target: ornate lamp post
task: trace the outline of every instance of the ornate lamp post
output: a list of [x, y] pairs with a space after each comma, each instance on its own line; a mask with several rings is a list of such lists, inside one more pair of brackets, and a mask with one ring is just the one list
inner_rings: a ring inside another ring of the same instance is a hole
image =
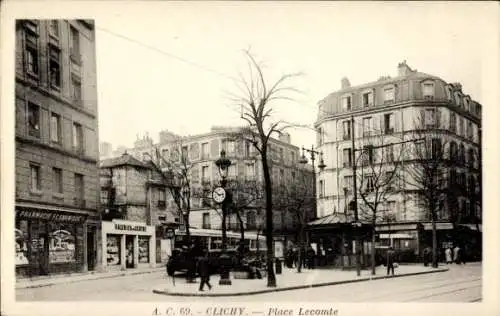
[[[326, 166], [323, 160], [323, 153], [315, 150], [313, 145], [312, 144], [311, 149], [306, 149], [302, 146], [302, 155], [300, 159], [299, 158], [299, 163], [304, 164], [304, 165], [308, 163], [308, 159], [306, 158], [305, 153], [306, 152], [310, 153], [311, 160], [313, 172], [313, 209], [315, 213], [315, 218], [316, 216], [317, 209], [316, 178], [316, 174], [315, 165], [316, 155], [320, 155], [320, 159], [318, 167], [322, 172]], [[307, 235], [306, 238], [306, 243], [309, 244], [309, 235]]]
[[232, 283], [229, 277], [229, 267], [231, 259], [226, 252], [227, 245], [226, 226], [226, 220], [232, 200], [231, 193], [226, 188], [228, 171], [231, 161], [227, 158], [224, 150], [222, 150], [220, 154], [220, 158], [215, 161], [215, 163], [218, 168], [221, 179], [221, 186], [214, 189], [212, 195], [215, 202], [221, 204], [222, 214], [222, 246], [220, 260], [221, 268], [219, 285], [231, 285]]
[[306, 158], [305, 153], [306, 152], [310, 153], [311, 160], [313, 171], [313, 190], [314, 188], [313, 194], [315, 203], [314, 205], [314, 209], [316, 213], [316, 174], [315, 165], [316, 155], [320, 155], [320, 159], [318, 167], [322, 172], [326, 166], [323, 160], [323, 153], [318, 151], [314, 150], [314, 146], [311, 146], [311, 149], [306, 149], [302, 146], [302, 155], [299, 161], [299, 163], [304, 164], [304, 165], [308, 163], [308, 159]]

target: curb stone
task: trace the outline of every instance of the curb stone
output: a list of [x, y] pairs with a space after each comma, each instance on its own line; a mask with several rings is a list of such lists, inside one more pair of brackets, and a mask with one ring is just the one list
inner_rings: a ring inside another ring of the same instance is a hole
[[90, 277], [79, 279], [69, 279], [65, 280], [64, 277], [59, 278], [64, 281], [59, 282], [55, 281], [45, 283], [37, 284], [30, 284], [24, 285], [20, 284], [16, 284], [15, 289], [31, 289], [36, 288], [47, 287], [62, 284], [78, 283], [79, 282], [89, 281], [101, 279], [107, 279], [120, 277], [127, 276], [156, 273], [165, 271], [163, 267], [151, 270], [143, 271], [136, 271], [128, 273], [127, 272], [123, 272], [115, 274], [108, 275], [99, 273], [94, 273], [87, 275]]
[[439, 268], [439, 269], [428, 271], [413, 272], [391, 276], [384, 275], [371, 277], [365, 277], [357, 279], [353, 279], [327, 282], [305, 285], [299, 285], [286, 287], [266, 289], [262, 290], [242, 292], [228, 293], [191, 293], [173, 292], [169, 292], [166, 290], [161, 290], [153, 289], [152, 293], [163, 295], [173, 296], [194, 297], [220, 297], [237, 296], [252, 295], [293, 290], [310, 288], [326, 286], [337, 285], [367, 281], [401, 277], [411, 276], [434, 273], [445, 272], [450, 270], [447, 268]]

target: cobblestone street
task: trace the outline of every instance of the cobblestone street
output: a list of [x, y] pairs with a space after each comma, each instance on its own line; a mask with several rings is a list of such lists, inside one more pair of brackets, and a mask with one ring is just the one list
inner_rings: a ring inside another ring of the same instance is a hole
[[[477, 263], [473, 263], [462, 266], [450, 266], [450, 271], [422, 275], [372, 281], [271, 293], [243, 296], [237, 297], [246, 301], [303, 301], [306, 297], [309, 301], [348, 302], [406, 302], [410, 301], [433, 302], [466, 302], [477, 301], [481, 299], [482, 274], [482, 265]], [[173, 282], [162, 272], [148, 274], [126, 276], [108, 279], [103, 279], [56, 285], [38, 288], [16, 290], [16, 300], [21, 301], [105, 301], [109, 300], [118, 301], [138, 301], [187, 302], [195, 300], [200, 303], [214, 301], [228, 302], [236, 300], [230, 297], [183, 297], [152, 294], [152, 288], [164, 286]], [[176, 282], [180, 284], [185, 281], [179, 278]], [[212, 283], [217, 286], [216, 282]]]

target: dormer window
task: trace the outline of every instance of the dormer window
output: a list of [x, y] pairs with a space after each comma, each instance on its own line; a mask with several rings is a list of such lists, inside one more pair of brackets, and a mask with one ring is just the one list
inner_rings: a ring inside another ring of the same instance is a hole
[[464, 97], [463, 102], [464, 103], [464, 107], [467, 111], [471, 111], [470, 102], [470, 98], [467, 96], [468, 97]]
[[390, 103], [395, 101], [395, 94], [394, 87], [389, 87], [391, 88], [385, 88], [384, 91], [384, 103]]
[[447, 100], [451, 101], [452, 99], [452, 90], [450, 86], [446, 86], [446, 92]]
[[455, 101], [456, 105], [459, 105], [457, 106], [462, 107], [463, 103], [462, 102], [462, 98], [460, 94], [459, 93], [455, 93]]
[[351, 96], [344, 96], [342, 99], [342, 109], [346, 111], [351, 110], [352, 106], [352, 100]]
[[426, 100], [433, 100], [435, 95], [434, 84], [433, 82], [425, 82], [422, 84], [422, 88], [423, 98]]

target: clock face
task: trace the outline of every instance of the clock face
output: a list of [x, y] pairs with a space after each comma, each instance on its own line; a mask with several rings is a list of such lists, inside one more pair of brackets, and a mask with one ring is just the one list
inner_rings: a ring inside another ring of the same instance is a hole
[[213, 197], [214, 201], [218, 203], [222, 203], [224, 200], [226, 196], [226, 194], [225, 190], [221, 187], [218, 187], [214, 189], [213, 193]]

